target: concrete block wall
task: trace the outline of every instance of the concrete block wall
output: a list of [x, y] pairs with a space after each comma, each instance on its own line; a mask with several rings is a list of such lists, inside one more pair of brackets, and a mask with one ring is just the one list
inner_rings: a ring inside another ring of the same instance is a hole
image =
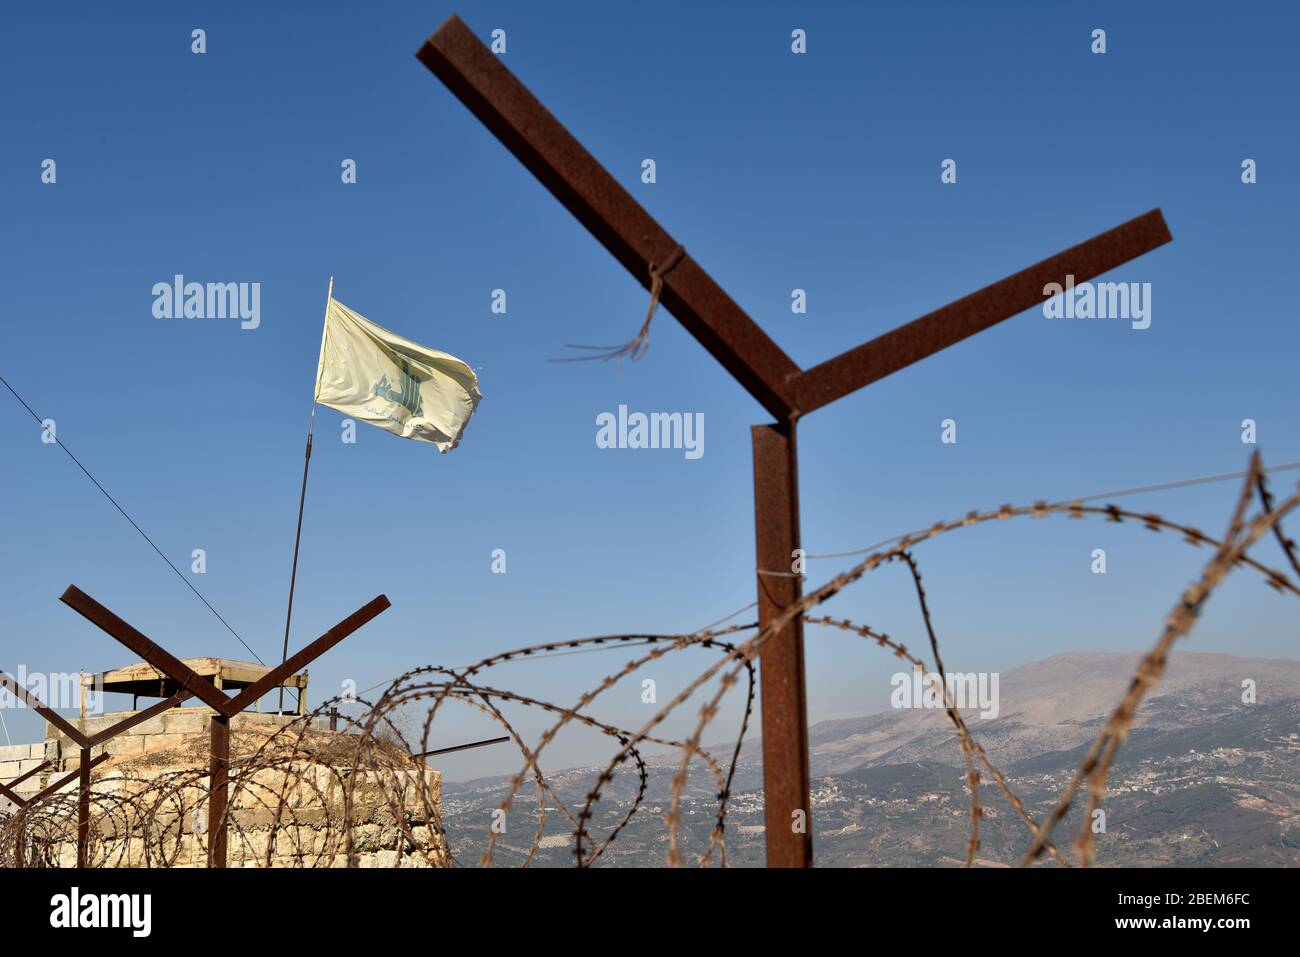
[[[259, 787], [235, 796], [232, 810], [237, 827], [230, 830], [229, 866], [263, 866], [267, 847], [274, 839], [272, 866], [446, 866], [447, 858], [428, 816], [440, 812], [440, 773], [428, 767], [363, 772], [351, 804], [352, 862], [343, 853], [338, 822], [346, 815], [338, 775], [348, 776], [350, 769], [297, 765], [288, 775], [271, 768], [253, 773]], [[140, 787], [151, 778], [194, 765], [194, 743], [204, 750], [212, 711], [204, 707], [178, 708], [142, 722], [91, 752], [111, 756], [91, 774], [95, 793], [118, 793]], [[0, 750], [0, 780], [10, 779], [48, 759], [52, 767], [24, 782], [21, 793], [31, 794], [79, 766], [80, 748], [48, 724], [45, 742]], [[207, 838], [190, 820], [169, 822], [155, 815], [151, 827], [181, 831], [165, 852], [170, 866], [204, 866]], [[98, 866], [158, 866], [159, 861], [148, 859], [139, 840], [113, 833], [114, 824], [100, 820]], [[297, 720], [295, 716], [245, 712], [231, 719], [232, 752], [266, 738], [268, 732]], [[266, 809], [266, 796], [288, 786], [295, 810], [289, 818], [276, 821]], [[72, 723], [89, 736], [124, 719], [133, 712], [119, 712], [78, 719]], [[75, 846], [51, 848], [59, 865], [75, 863]], [[314, 722], [312, 737], [320, 743], [328, 742], [328, 718]], [[75, 791], [75, 780], [64, 789]]]
[[[30, 770], [40, 765], [45, 759], [46, 748], [44, 743], [0, 746], [0, 783], [8, 784]], [[36, 775], [19, 784], [15, 789], [18, 794], [25, 798], [35, 794], [42, 786], [43, 775]], [[0, 795], [0, 810], [9, 810], [11, 802]]]
[[[209, 734], [209, 720], [214, 712], [208, 707], [178, 707], [140, 723], [92, 750], [92, 758], [104, 751], [115, 759], [144, 756], [154, 751], [171, 747], [193, 737]], [[56, 727], [47, 723], [45, 743], [41, 746], [44, 757], [52, 762], [52, 768], [42, 776], [52, 780], [79, 767], [81, 749]], [[231, 724], [232, 732], [247, 727], [270, 727], [287, 725], [297, 720], [296, 716], [244, 711], [233, 718]], [[120, 722], [135, 712], [109, 712], [69, 721], [84, 734], [93, 735]], [[322, 719], [312, 723], [313, 729], [324, 730], [328, 728], [328, 720]]]
[[[431, 767], [360, 772], [348, 805], [340, 778], [350, 776], [351, 770], [295, 761], [284, 767], [268, 767], [252, 772], [248, 787], [231, 787], [232, 824], [228, 834], [228, 867], [263, 867], [270, 847], [272, 867], [443, 867], [449, 863], [442, 842], [428, 818], [428, 810], [439, 813], [441, 775]], [[112, 799], [123, 812], [95, 820], [95, 866], [146, 866], [205, 867], [207, 843], [204, 789], [182, 786], [159, 805], [154, 798], [139, 806], [139, 817], [132, 817], [130, 796], [149, 791], [152, 782], [177, 768], [167, 764], [140, 764], [129, 758], [107, 763], [93, 775], [95, 793]], [[75, 846], [65, 843], [55, 849], [58, 866], [73, 866]], [[352, 857], [347, 856], [346, 831], [352, 832]], [[278, 809], [281, 795], [286, 805]]]

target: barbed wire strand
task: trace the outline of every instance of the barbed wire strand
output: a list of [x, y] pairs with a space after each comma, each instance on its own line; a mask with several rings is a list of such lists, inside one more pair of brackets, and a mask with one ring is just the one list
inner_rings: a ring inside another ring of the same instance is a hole
[[[1121, 497], [1155, 491], [1162, 491], [1245, 478], [1248, 472], [1231, 472], [1139, 486], [1075, 498], [1063, 499], [1053, 503], [1058, 506]], [[865, 547], [846, 551], [804, 554], [805, 559], [828, 559], [854, 557], [891, 545], [906, 538], [925, 534], [924, 528], [901, 535], [897, 535]], [[1266, 468], [1263, 474], [1300, 469], [1300, 461]], [[760, 574], [781, 575], [791, 575], [787, 572], [760, 570]]]

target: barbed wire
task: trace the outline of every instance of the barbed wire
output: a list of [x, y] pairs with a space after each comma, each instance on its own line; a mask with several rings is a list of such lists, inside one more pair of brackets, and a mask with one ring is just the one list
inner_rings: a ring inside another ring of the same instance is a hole
[[[1053, 504], [1060, 506], [1084, 503], [1156, 491], [1164, 491], [1245, 478], [1248, 472], [1229, 472], [1131, 487], [1123, 489], [1060, 500]], [[896, 535], [865, 547], [844, 551], [805, 554], [803, 558], [820, 560], [853, 557], [871, 552], [896, 543], [906, 538], [924, 534], [925, 530], [921, 529], [901, 535]], [[1263, 474], [1300, 469], [1300, 461], [1265, 468]], [[780, 575], [789, 573], [760, 570], [760, 574]]]
[[[445, 705], [465, 705], [500, 727], [521, 754], [521, 769], [507, 781], [485, 828], [479, 865], [493, 866], [499, 848], [509, 848], [526, 868], [536, 861], [553, 814], [560, 815], [575, 865], [586, 868], [606, 862], [614, 843], [646, 808], [652, 769], [646, 748], [668, 749], [663, 766], [670, 773], [664, 839], [668, 865], [727, 866], [727, 825], [734, 781], [755, 705], [756, 663], [766, 642], [795, 620], [865, 638], [917, 669], [926, 668], [922, 657], [874, 626], [814, 613], [817, 607], [880, 567], [903, 563], [911, 577], [933, 667], [931, 686], [957, 739], [969, 798], [965, 864], [972, 867], [981, 848], [982, 778], [986, 773], [1029, 834], [1021, 865], [1031, 865], [1045, 854], [1060, 866], [1091, 865], [1098, 854], [1090, 820], [1105, 798], [1109, 773], [1145, 697], [1158, 685], [1175, 642], [1189, 634], [1211, 593], [1237, 568], [1251, 569], [1282, 594], [1300, 595], [1296, 580], [1246, 554], [1271, 532], [1299, 575], [1295, 543], [1286, 537], [1281, 520], [1300, 505], [1300, 491], [1274, 502], [1258, 454], [1252, 460], [1225, 533], [1220, 539], [1159, 515], [1083, 504], [1082, 500], [999, 507], [901, 536], [781, 610], [765, 623], [720, 626], [750, 606], [689, 635], [615, 634], [523, 646], [459, 667], [424, 665], [354, 696], [336, 697], [281, 726], [242, 725], [232, 731], [229, 792], [224, 819], [231, 862], [264, 866], [460, 866], [454, 846], [479, 833], [449, 835], [442, 806], [440, 776], [418, 756], [430, 750]], [[1057, 514], [1139, 524], [1151, 531], [1176, 531], [1188, 545], [1212, 547], [1213, 555], [1174, 605], [1153, 648], [1142, 657], [1127, 688], [1045, 817], [1037, 821], [965, 720], [947, 685], [940, 643], [916, 552], [929, 540], [986, 522]], [[162, 751], [109, 761], [93, 771], [87, 859], [95, 866], [187, 866], [204, 863], [209, 837], [203, 823], [210, 799], [206, 737]], [[64, 866], [77, 855], [77, 792], [66, 789], [0, 816], [0, 866]], [[630, 651], [630, 658], [567, 706], [489, 681], [492, 670], [519, 661], [619, 650]], [[623, 727], [596, 714], [613, 690], [657, 662], [686, 653], [710, 655], [712, 661], [637, 728]], [[549, 747], [571, 726], [610, 738], [614, 753], [591, 770], [591, 783], [574, 799], [552, 777], [543, 769]], [[714, 820], [702, 847], [691, 848], [683, 833], [683, 804], [692, 771], [706, 775]], [[721, 761], [701, 744], [743, 676], [747, 682], [736, 730]], [[1051, 838], [1083, 790], [1086, 796], [1082, 828], [1072, 843], [1072, 859]], [[505, 845], [498, 823], [519, 812], [532, 822], [529, 847]], [[635, 775], [631, 798], [602, 817], [596, 812], [624, 769]], [[701, 703], [687, 735], [669, 734], [666, 723], [693, 699]], [[539, 712], [551, 719], [530, 744], [513, 712]], [[532, 810], [512, 810], [531, 782]], [[355, 704], [354, 714], [337, 711], [342, 704]]]

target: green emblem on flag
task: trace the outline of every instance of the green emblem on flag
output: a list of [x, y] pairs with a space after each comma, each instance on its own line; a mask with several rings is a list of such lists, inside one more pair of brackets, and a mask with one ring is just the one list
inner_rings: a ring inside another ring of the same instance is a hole
[[398, 373], [398, 388], [394, 389], [386, 374], [372, 387], [372, 394], [402, 406], [412, 415], [418, 416], [422, 415], [423, 409], [420, 388], [421, 380], [412, 375], [409, 361], [404, 357], [398, 357], [401, 368]]

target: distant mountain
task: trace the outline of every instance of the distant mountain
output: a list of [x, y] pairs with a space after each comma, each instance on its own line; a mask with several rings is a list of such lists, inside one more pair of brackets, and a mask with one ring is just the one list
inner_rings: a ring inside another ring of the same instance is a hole
[[[1098, 836], [1098, 864], [1300, 866], [1300, 662], [1179, 651], [1174, 654], [1160, 684], [1147, 696], [1110, 777], [1105, 833]], [[942, 710], [901, 709], [853, 719], [817, 723], [810, 728], [814, 838], [819, 865], [958, 865], [964, 860], [970, 796], [964, 782], [964, 762], [951, 727]], [[962, 712], [973, 732], [1036, 820], [1044, 817], [1105, 719], [1129, 686], [1139, 654], [1067, 653], [1022, 666], [999, 676], [999, 716], [983, 721], [974, 710]], [[734, 783], [728, 819], [728, 860], [732, 865], [762, 863], [761, 740], [747, 739]], [[648, 804], [619, 836], [611, 865], [662, 865], [665, 805], [676, 758], [649, 758]], [[487, 812], [503, 795], [507, 778], [444, 785], [444, 802], [453, 848], [475, 861]], [[984, 773], [980, 865], [1014, 864], [1026, 846], [1027, 829]], [[682, 842], [687, 851], [704, 847], [716, 805], [707, 776], [693, 773], [684, 806]], [[610, 829], [626, 814], [635, 793], [636, 775], [623, 772], [606, 789], [591, 831]], [[598, 772], [575, 767], [548, 777], [567, 806], [580, 805]], [[546, 831], [552, 836], [534, 864], [572, 864], [559, 813], [550, 815]], [[1055, 834], [1060, 846], [1067, 846], [1078, 828], [1078, 805]], [[1243, 703], [1243, 682], [1254, 682], [1256, 702]], [[708, 748], [720, 760], [730, 755], [730, 743]], [[503, 865], [524, 849], [502, 850]]]
[[[1141, 656], [1137, 654], [1093, 653], [1064, 653], [1002, 673], [999, 680], [1000, 714], [985, 721], [969, 710], [962, 715], [995, 763], [1021, 761], [1051, 752], [1066, 751], [1090, 742], [1127, 689]], [[1179, 651], [1170, 656], [1168, 670], [1139, 710], [1134, 729], [1163, 729], [1206, 724], [1252, 707], [1242, 703], [1243, 680], [1255, 681], [1258, 705], [1300, 700], [1300, 661], [1262, 659]], [[963, 763], [951, 725], [942, 711], [910, 709], [884, 712], [870, 717], [818, 723], [810, 728], [810, 755], [813, 775], [835, 774], [866, 764], [935, 760], [956, 765]]]

